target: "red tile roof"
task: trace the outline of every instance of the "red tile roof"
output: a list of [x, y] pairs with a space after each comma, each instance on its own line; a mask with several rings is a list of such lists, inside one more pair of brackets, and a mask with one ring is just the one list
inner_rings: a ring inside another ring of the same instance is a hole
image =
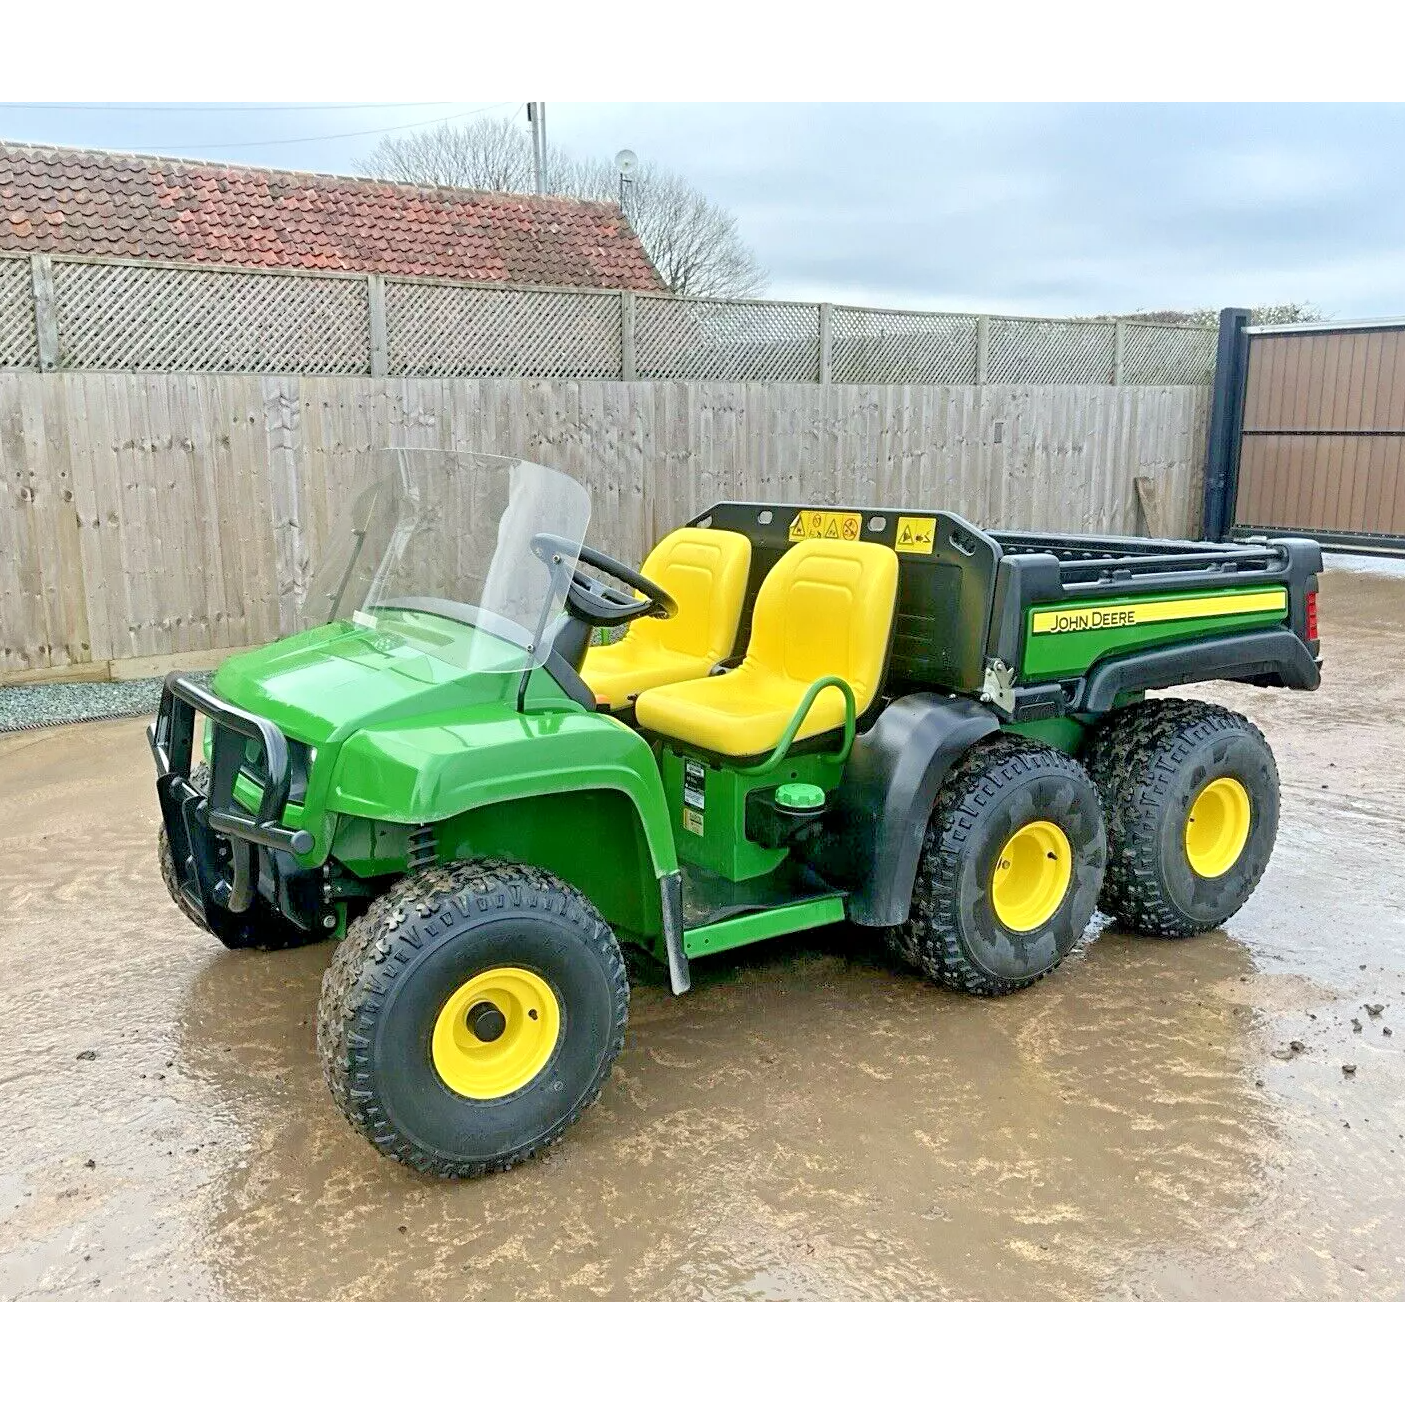
[[617, 204], [400, 184], [348, 177], [0, 142], [0, 251], [139, 258], [262, 267], [343, 270], [533, 284], [655, 290], [664, 286]]

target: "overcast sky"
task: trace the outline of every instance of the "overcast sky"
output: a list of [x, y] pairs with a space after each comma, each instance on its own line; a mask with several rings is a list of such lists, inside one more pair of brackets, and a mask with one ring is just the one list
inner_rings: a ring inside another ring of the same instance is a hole
[[[622, 146], [677, 168], [738, 215], [740, 228], [771, 273], [771, 296], [959, 310], [1081, 314], [1309, 300], [1334, 317], [1405, 314], [1405, 106], [821, 105], [581, 104], [547, 102], [549, 140], [579, 153], [609, 157]], [[419, 106], [356, 104], [280, 108], [91, 108], [0, 105], [0, 132], [5, 138], [344, 172], [378, 141], [377, 130], [481, 111], [524, 120], [519, 103], [484, 100]]]

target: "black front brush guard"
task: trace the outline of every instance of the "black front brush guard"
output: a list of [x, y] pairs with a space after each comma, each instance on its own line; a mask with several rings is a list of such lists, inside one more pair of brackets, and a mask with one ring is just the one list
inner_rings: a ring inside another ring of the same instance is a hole
[[[157, 792], [182, 894], [214, 930], [222, 924], [223, 915], [247, 912], [257, 891], [254, 845], [296, 856], [307, 855], [314, 846], [314, 836], [304, 829], [291, 830], [280, 823], [289, 797], [292, 778], [288, 742], [278, 725], [228, 704], [186, 677], [172, 672], [166, 679], [156, 720], [147, 732], [157, 769]], [[262, 750], [261, 798], [257, 814], [251, 814], [234, 799], [234, 784], [247, 759], [247, 741], [255, 741]], [[202, 795], [191, 782], [196, 712], [206, 715], [212, 725], [208, 795]]]

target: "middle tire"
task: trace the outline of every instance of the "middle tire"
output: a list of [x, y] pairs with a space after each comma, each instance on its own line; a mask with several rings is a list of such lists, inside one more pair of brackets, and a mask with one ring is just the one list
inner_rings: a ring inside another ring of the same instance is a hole
[[952, 988], [984, 996], [1002, 995], [1026, 987], [1051, 972], [1075, 945], [1093, 914], [1106, 862], [1106, 839], [1096, 788], [1077, 761], [1048, 746], [1006, 734], [976, 745], [959, 761], [940, 788], [926, 832], [908, 921], [889, 932], [890, 947], [929, 977]]

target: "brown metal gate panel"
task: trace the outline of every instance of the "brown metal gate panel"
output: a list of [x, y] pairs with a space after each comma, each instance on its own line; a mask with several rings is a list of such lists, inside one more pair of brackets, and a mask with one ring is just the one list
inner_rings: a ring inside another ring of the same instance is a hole
[[1237, 529], [1293, 530], [1322, 535], [1405, 538], [1405, 326], [1252, 332], [1249, 337], [1235, 521]]

